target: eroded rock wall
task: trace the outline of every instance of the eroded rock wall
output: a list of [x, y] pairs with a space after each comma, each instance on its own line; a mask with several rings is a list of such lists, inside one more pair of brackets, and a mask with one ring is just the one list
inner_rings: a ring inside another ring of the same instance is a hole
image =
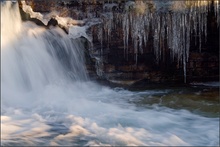
[[153, 82], [181, 82], [206, 81], [219, 80], [219, 23], [218, 25], [219, 6], [213, 1], [206, 3], [199, 1], [194, 3], [190, 2], [186, 4], [176, 3], [169, 5], [161, 6], [159, 2], [149, 1], [145, 2], [141, 1], [89, 1], [81, 0], [63, 1], [25, 0], [32, 6], [34, 11], [45, 12], [58, 11], [60, 16], [65, 17], [69, 16], [74, 19], [88, 21], [93, 18], [98, 18], [100, 23], [91, 27], [86, 33], [93, 35], [93, 46], [88, 48], [90, 54], [94, 60], [88, 63], [88, 71], [93, 75], [99, 75], [95, 78], [107, 79], [113, 82], [118, 82], [130, 84], [142, 80]]

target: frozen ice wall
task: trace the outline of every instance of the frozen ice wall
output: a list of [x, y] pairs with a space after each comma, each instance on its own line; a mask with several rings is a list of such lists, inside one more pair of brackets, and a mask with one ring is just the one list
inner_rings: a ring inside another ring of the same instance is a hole
[[131, 53], [135, 55], [134, 57], [137, 64], [138, 60], [138, 54], [142, 54], [146, 49], [146, 45], [149, 37], [153, 36], [153, 44], [154, 52], [156, 57], [156, 61], [159, 62], [161, 58], [164, 53], [165, 48], [168, 48], [172, 60], [176, 59], [179, 63], [183, 65], [184, 77], [185, 77], [184, 81], [186, 82], [186, 63], [189, 57], [190, 40], [193, 36], [198, 36], [198, 42], [195, 38], [195, 42], [199, 47], [200, 52], [203, 38], [206, 40], [207, 34], [207, 17], [208, 13], [214, 4], [214, 9], [217, 20], [219, 22], [219, 1], [200, 1], [202, 0], [194, 1], [168, 1], [170, 0], [162, 1], [157, 0], [153, 1], [137, 0], [139, 1], [126, 1], [123, 5], [119, 3], [115, 3], [111, 1], [109, 3], [105, 3], [103, 7], [104, 11], [101, 15], [104, 16], [103, 23], [98, 30], [98, 33], [95, 33], [101, 44], [102, 45], [104, 41], [108, 44], [111, 39], [111, 33], [114, 27], [121, 27], [123, 31], [124, 52], [126, 56], [126, 54]]
[[[137, 65], [138, 61], [138, 55], [142, 54], [148, 50], [147, 45], [149, 38], [153, 38], [153, 46], [156, 62], [160, 61], [162, 56], [168, 51], [172, 60], [176, 60], [179, 64], [183, 65], [185, 81], [186, 83], [186, 66], [189, 56], [190, 43], [192, 38], [196, 36], [195, 43], [198, 47], [198, 50], [201, 51], [202, 40], [206, 40], [207, 34], [207, 16], [211, 9], [213, 9], [218, 23], [220, 22], [219, 9], [219, 1], [217, 0], [210, 1], [204, 0], [184, 0], [180, 1], [166, 0], [95, 0], [91, 1], [87, 0], [76, 0], [74, 1], [66, 1], [62, 3], [71, 13], [74, 19], [82, 20], [82, 25], [88, 25], [87, 29], [96, 23], [96, 28], [93, 32], [93, 38], [99, 41], [101, 54], [109, 51], [114, 40], [124, 40], [122, 41], [124, 48], [124, 56], [126, 59], [129, 53], [133, 54]], [[113, 34], [117, 32], [121, 36], [117, 39]]]

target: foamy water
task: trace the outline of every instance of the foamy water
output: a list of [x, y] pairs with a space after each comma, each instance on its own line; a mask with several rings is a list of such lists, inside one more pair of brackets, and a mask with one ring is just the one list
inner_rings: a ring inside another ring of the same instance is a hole
[[[215, 145], [219, 145], [219, 118], [209, 118], [194, 114], [187, 110], [183, 109], [179, 110], [160, 106], [154, 106], [150, 108], [140, 108], [131, 101], [141, 98], [143, 94], [150, 96], [157, 93], [164, 94], [170, 92], [166, 90], [148, 90], [140, 92], [134, 92], [122, 89], [105, 87], [90, 81], [86, 73], [83, 55], [84, 51], [83, 43], [80, 38], [76, 38], [67, 35], [59, 28], [51, 28], [49, 31], [30, 22], [21, 22], [18, 10], [17, 5], [12, 6], [8, 1], [6, 5], [1, 2], [1, 30], [9, 30], [7, 31], [1, 31], [1, 37], [4, 41], [1, 42], [1, 125], [1, 145], [82, 145], [135, 145], [139, 146], [143, 145], [156, 146], [163, 145], [170, 146], [191, 145], [196, 146]], [[12, 21], [15, 27], [12, 27]]]

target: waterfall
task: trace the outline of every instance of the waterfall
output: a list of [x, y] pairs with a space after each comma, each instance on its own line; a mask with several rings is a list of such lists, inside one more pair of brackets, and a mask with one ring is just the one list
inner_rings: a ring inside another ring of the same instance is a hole
[[[98, 40], [100, 44], [100, 53], [103, 54], [110, 50], [112, 41], [118, 41], [115, 37], [115, 33], [122, 33], [119, 35], [124, 47], [124, 58], [128, 59], [128, 54], [133, 54], [137, 66], [138, 62], [138, 55], [142, 55], [150, 50], [147, 46], [149, 39], [153, 37], [153, 51], [155, 55], [156, 62], [158, 63], [162, 62], [162, 58], [169, 52], [172, 61], [177, 61], [177, 64], [182, 66], [183, 68], [184, 81], [186, 82], [187, 72], [187, 64], [189, 57], [191, 39], [194, 37], [195, 43], [198, 47], [200, 53], [203, 39], [206, 40], [207, 36], [207, 16], [213, 3], [214, 9], [218, 24], [219, 24], [219, 1], [217, 0], [212, 1], [194, 0], [177, 1], [167, 0], [162, 1], [154, 0], [145, 0], [105, 1], [101, 1], [95, 0], [91, 1], [85, 0], [77, 0], [73, 2], [69, 1], [63, 5], [74, 3], [78, 4], [75, 9], [67, 8], [68, 11], [74, 13], [75, 18], [83, 20], [74, 22], [82, 25], [86, 25], [94, 19], [98, 18], [96, 31], [92, 34], [94, 38]], [[22, 8], [27, 12], [31, 12], [31, 16], [40, 19], [43, 23], [48, 22], [47, 18], [38, 13], [34, 13], [29, 6], [25, 5]], [[65, 26], [66, 22], [73, 23], [73, 21], [69, 18], [62, 18], [55, 16], [58, 21], [58, 23]], [[83, 37], [90, 38], [85, 33]], [[87, 5], [85, 10], [83, 5]], [[122, 30], [122, 32], [117, 32], [118, 30]]]
[[[18, 4], [15, 2], [5, 1], [1, 3], [1, 146], [8, 146], [107, 146], [198, 146], [217, 146], [219, 143], [219, 115], [217, 110], [219, 106], [215, 99], [216, 94], [209, 91], [209, 88], [192, 90], [193, 96], [191, 100], [190, 89], [185, 89], [185, 95], [182, 86], [179, 91], [175, 86], [175, 89], [167, 89], [168, 85], [163, 89], [154, 89], [131, 91], [120, 88], [111, 88], [89, 81], [85, 67], [84, 56], [84, 38], [89, 37], [85, 31], [91, 25], [97, 23], [95, 21], [84, 26], [78, 26], [71, 24], [68, 27], [68, 34], [58, 27], [51, 26], [49, 27], [37, 26], [35, 23], [27, 21], [22, 23], [19, 13]], [[126, 33], [130, 34], [130, 29], [138, 29], [136, 25], [142, 22], [135, 21], [136, 17], [126, 14], [127, 22], [123, 24], [125, 26], [130, 23], [135, 26], [130, 26]], [[97, 35], [109, 35], [113, 33], [114, 23], [108, 22], [103, 33]], [[137, 34], [139, 39], [146, 40], [141, 43], [146, 43], [148, 36], [143, 34], [142, 30], [135, 30], [131, 33]], [[212, 111], [208, 118], [202, 113], [196, 113], [203, 107]], [[177, 25], [174, 32], [180, 31], [184, 31], [185, 28]], [[140, 19], [146, 20], [154, 15], [149, 14], [149, 16], [143, 16], [139, 15]], [[181, 106], [182, 104], [196, 111], [195, 113]], [[181, 25], [185, 23], [185, 16], [181, 15]], [[163, 30], [158, 25], [154, 27], [163, 34]], [[135, 47], [140, 46], [139, 42], [134, 41]], [[128, 40], [124, 36], [126, 48]], [[159, 39], [163, 37], [154, 32]], [[97, 66], [103, 66], [100, 60]], [[167, 19], [171, 22], [170, 18], [158, 18], [157, 19]], [[160, 54], [160, 50], [154, 53]], [[102, 74], [101, 68], [98, 72]], [[62, 25], [66, 25], [64, 20]], [[168, 30], [173, 32], [173, 28]], [[107, 40], [112, 41], [107, 36]], [[195, 108], [190, 106], [195, 104]], [[122, 22], [119, 18], [118, 23]], [[43, 20], [46, 18], [42, 15]]]
[[17, 3], [15, 3], [12, 5], [10, 1], [6, 1], [4, 5], [4, 7], [2, 3], [1, 4], [1, 49], [5, 47], [7, 43], [8, 45], [9, 43], [9, 41], [16, 41], [14, 40], [18, 39], [18, 34], [21, 30], [21, 19], [18, 6]]
[[2, 96], [3, 102], [8, 96], [7, 88], [13, 91], [21, 90], [22, 91], [30, 91], [38, 89], [41, 89], [46, 86], [52, 84], [73, 82], [76, 81], [84, 81], [88, 80], [87, 72], [84, 63], [84, 44], [83, 39], [77, 37], [77, 33], [75, 38], [72, 34], [67, 35], [63, 30], [58, 27], [54, 27], [49, 29], [49, 30], [43, 27], [40, 27], [31, 22], [21, 22], [20, 14], [17, 3], [12, 4], [8, 1], [4, 2], [1, 2], [1, 46], [1, 78]]

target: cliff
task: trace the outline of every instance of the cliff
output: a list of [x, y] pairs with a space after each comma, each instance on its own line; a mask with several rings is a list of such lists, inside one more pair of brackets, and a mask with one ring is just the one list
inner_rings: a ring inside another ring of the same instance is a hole
[[219, 5], [214, 1], [168, 1], [164, 2], [154, 1], [143, 1], [139, 0], [129, 1], [116, 1], [106, 0], [100, 1], [96, 0], [92, 1], [81, 0], [63, 1], [26, 0], [26, 3], [32, 7], [34, 11], [43, 13], [56, 12], [61, 17], [69, 17], [75, 20], [82, 21], [81, 26], [87, 25], [87, 33], [92, 38], [88, 47], [89, 54], [93, 59], [87, 62], [89, 73], [97, 79], [106, 79], [112, 82], [130, 84], [143, 80], [149, 82], [181, 82], [190, 83], [190, 82], [219, 80]]

